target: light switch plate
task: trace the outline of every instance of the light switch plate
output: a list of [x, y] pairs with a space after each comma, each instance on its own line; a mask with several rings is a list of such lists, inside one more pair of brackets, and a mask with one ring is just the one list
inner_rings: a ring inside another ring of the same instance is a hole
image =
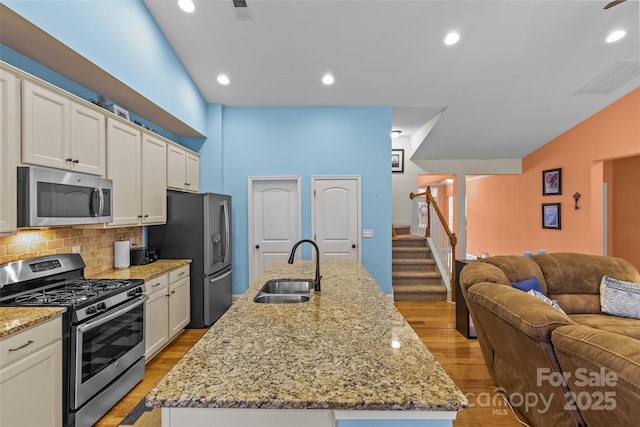
[[374, 237], [374, 230], [372, 229], [363, 229], [363, 237]]

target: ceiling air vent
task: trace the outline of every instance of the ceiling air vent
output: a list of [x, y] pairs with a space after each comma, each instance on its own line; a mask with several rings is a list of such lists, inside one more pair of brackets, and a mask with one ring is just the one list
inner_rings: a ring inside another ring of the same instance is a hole
[[241, 21], [248, 21], [252, 20], [251, 11], [247, 4], [246, 0], [233, 0], [234, 9], [236, 18], [236, 20]]
[[640, 61], [636, 60], [618, 60], [576, 92], [575, 95], [600, 95], [612, 93], [640, 76]]

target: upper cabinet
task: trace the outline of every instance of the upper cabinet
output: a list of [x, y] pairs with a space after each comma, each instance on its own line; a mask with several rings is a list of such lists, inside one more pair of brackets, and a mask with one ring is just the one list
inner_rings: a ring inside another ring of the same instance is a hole
[[167, 177], [166, 184], [167, 188], [177, 190], [195, 192], [199, 192], [199, 155], [177, 145], [171, 144], [167, 144]]
[[73, 100], [67, 95], [55, 89], [24, 79], [22, 89], [22, 162], [105, 176], [105, 114], [89, 105], [83, 105]]
[[166, 143], [159, 138], [143, 133], [138, 126], [128, 124], [116, 118], [108, 118], [107, 123], [107, 177], [113, 181], [113, 222], [108, 226], [123, 226], [161, 224], [166, 222]]
[[0, 67], [0, 234], [16, 232], [16, 207], [17, 203], [16, 192], [17, 187], [16, 178], [16, 169], [18, 148], [20, 132], [20, 114], [19, 81], [15, 75], [5, 70]]
[[148, 134], [143, 134], [142, 149], [141, 180], [141, 201], [143, 218], [142, 219], [142, 224], [162, 224], [166, 222], [166, 188], [165, 183], [167, 174], [166, 165], [166, 148], [167, 144], [163, 141]]

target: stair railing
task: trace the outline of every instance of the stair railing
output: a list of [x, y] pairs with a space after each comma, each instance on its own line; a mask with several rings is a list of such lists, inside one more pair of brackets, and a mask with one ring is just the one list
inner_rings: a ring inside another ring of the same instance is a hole
[[425, 236], [428, 240], [435, 260], [443, 276], [444, 281], [449, 283], [448, 290], [452, 301], [456, 301], [455, 288], [455, 256], [457, 241], [457, 237], [449, 228], [444, 216], [438, 207], [436, 201], [431, 193], [430, 187], [427, 187], [427, 191], [416, 194], [412, 193], [408, 196], [413, 199], [424, 195], [427, 209], [426, 214], [426, 225]]

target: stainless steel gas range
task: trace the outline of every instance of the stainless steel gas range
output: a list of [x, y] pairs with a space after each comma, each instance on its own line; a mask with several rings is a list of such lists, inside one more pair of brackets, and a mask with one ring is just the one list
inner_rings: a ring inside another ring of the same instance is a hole
[[0, 265], [0, 306], [58, 306], [66, 308], [63, 318], [63, 408], [64, 426], [84, 427], [92, 425], [143, 378], [145, 362], [145, 289], [143, 280], [84, 279], [84, 264], [80, 254], [63, 254], [28, 259]]

